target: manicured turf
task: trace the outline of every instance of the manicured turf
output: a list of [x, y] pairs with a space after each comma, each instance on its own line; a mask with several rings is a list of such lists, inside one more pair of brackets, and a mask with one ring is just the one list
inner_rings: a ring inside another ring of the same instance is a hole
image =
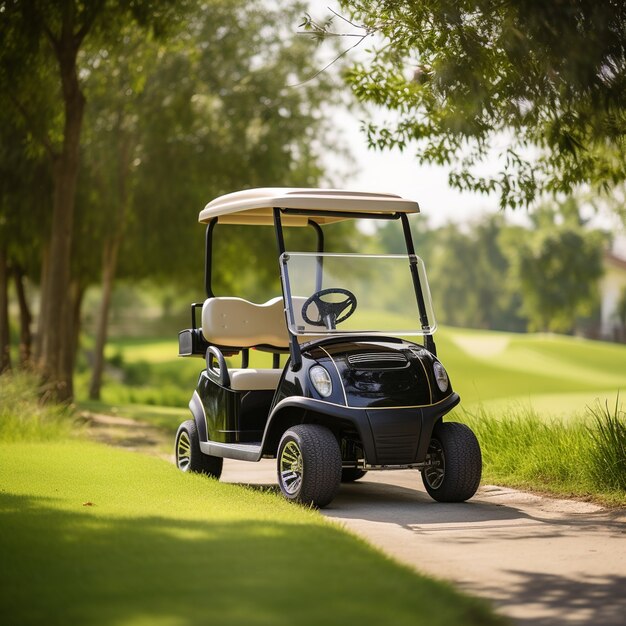
[[317, 512], [292, 505], [273, 494], [220, 483], [197, 475], [185, 475], [165, 461], [79, 441], [53, 443], [0, 443], [0, 623], [9, 625], [42, 624], [49, 626], [74, 624], [139, 626], [234, 625], [400, 624], [439, 626], [457, 624], [467, 626], [503, 623], [476, 600], [459, 595], [447, 585], [418, 576], [322, 518]]
[[461, 395], [462, 405], [467, 407], [498, 401], [498, 406], [531, 406], [541, 411], [543, 417], [581, 415], [596, 399], [614, 401], [619, 390], [626, 387], [626, 346], [553, 335], [501, 333], [452, 329], [443, 329], [436, 337], [439, 356], [450, 374], [454, 388]]

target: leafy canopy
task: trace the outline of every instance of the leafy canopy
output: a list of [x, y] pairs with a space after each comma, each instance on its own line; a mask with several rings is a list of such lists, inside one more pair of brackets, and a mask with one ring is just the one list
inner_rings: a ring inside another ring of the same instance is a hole
[[[579, 0], [546, 2], [542, 0], [343, 0], [342, 5], [358, 35], [376, 42], [364, 61], [356, 63], [345, 77], [359, 100], [396, 112], [396, 122], [365, 125], [370, 145], [379, 149], [415, 145], [419, 162], [451, 165], [450, 183], [457, 188], [499, 194], [501, 207], [527, 206], [543, 192], [569, 192], [582, 183], [606, 189], [626, 179], [625, 141], [626, 123], [626, 4], [621, 0]], [[484, 176], [476, 167], [496, 150], [500, 172]], [[304, 25], [316, 38], [330, 33], [328, 24], [320, 26], [309, 20]]]

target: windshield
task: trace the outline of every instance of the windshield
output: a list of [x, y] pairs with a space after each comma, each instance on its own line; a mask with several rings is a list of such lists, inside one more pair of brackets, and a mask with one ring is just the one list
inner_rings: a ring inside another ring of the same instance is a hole
[[295, 335], [305, 335], [381, 333], [395, 335], [429, 335], [435, 333], [436, 325], [424, 265], [421, 259], [415, 257], [424, 305], [425, 318], [422, 325], [408, 255], [382, 255], [299, 253], [288, 252], [281, 256], [281, 273], [284, 289], [289, 329]]

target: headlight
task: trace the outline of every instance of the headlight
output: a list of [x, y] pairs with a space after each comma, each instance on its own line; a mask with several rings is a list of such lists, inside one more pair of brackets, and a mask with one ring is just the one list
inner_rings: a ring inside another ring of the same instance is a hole
[[447, 391], [449, 384], [449, 379], [445, 369], [442, 364], [435, 360], [433, 367], [435, 378], [437, 385], [442, 392]]
[[316, 365], [309, 370], [309, 376], [314, 387], [322, 397], [327, 397], [331, 395], [332, 391], [332, 382], [328, 371], [323, 367], [319, 365]]

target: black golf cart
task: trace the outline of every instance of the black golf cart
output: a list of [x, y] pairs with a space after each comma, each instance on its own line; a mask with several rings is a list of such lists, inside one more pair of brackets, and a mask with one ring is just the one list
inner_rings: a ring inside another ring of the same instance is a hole
[[[408, 216], [419, 211], [417, 203], [394, 195], [319, 189], [266, 188], [236, 192], [215, 199], [200, 212], [199, 221], [206, 224], [205, 302], [192, 304], [192, 327], [179, 333], [179, 356], [201, 357], [207, 360], [189, 405], [193, 417], [179, 426], [175, 444], [176, 464], [183, 471], [200, 472], [219, 479], [224, 458], [256, 462], [263, 458], [276, 458], [278, 484], [285, 498], [322, 507], [333, 501], [341, 482], [356, 481], [371, 470], [420, 469], [427, 492], [437, 501], [456, 502], [472, 498], [481, 478], [481, 452], [473, 432], [463, 424], [443, 421], [443, 417], [460, 402], [437, 355], [433, 335], [436, 328], [424, 266], [414, 250]], [[213, 236], [217, 225], [222, 233], [222, 224], [274, 226], [283, 294], [259, 305], [236, 297], [216, 297], [212, 291]], [[323, 225], [346, 219], [400, 221], [406, 244], [406, 255], [325, 254]], [[315, 251], [286, 250], [283, 227], [312, 227], [318, 237]], [[248, 367], [251, 348], [271, 353], [273, 367], [262, 369]], [[227, 364], [227, 357], [238, 357], [240, 368]], [[284, 368], [280, 367], [280, 354], [289, 354]], [[421, 344], [405, 339], [410, 336], [421, 336]], [[197, 324], [197, 309], [201, 309], [201, 325]]]

